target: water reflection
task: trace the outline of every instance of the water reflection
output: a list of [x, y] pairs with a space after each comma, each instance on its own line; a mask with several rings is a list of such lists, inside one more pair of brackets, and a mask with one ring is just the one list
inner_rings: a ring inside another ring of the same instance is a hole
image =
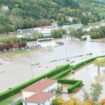
[[100, 83], [101, 84], [103, 88], [103, 92], [102, 93], [101, 98], [105, 97], [105, 67], [101, 67], [100, 72], [98, 70], [96, 65], [95, 64], [92, 64], [88, 65], [84, 67], [79, 70], [73, 75], [71, 77], [71, 75], [67, 78], [72, 79], [74, 78], [78, 80], [82, 80], [84, 85], [75, 95], [74, 93], [74, 96], [78, 96], [77, 97], [82, 99], [83, 97], [83, 92], [85, 91], [90, 92], [91, 85], [94, 83]]

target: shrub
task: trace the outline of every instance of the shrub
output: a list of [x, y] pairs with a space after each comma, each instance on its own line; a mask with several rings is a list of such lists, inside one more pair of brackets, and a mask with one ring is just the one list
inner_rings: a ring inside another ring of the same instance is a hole
[[68, 88], [68, 93], [72, 93], [74, 90], [80, 87], [81, 87], [82, 83], [83, 85], [82, 81], [78, 80], [74, 85], [70, 86], [70, 88]]
[[23, 105], [22, 100], [17, 100], [19, 101], [17, 101], [12, 105]]
[[78, 88], [83, 84], [81, 80], [58, 80], [58, 83], [65, 84], [67, 84], [72, 85], [67, 89], [68, 91], [68, 93], [72, 93], [74, 90]]
[[67, 84], [74, 84], [79, 81], [77, 80], [58, 80], [58, 83]]

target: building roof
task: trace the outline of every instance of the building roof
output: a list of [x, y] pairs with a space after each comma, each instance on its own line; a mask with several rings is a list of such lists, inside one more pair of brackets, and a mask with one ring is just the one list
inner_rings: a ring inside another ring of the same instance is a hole
[[49, 87], [55, 83], [57, 82], [55, 80], [47, 79], [43, 79], [39, 81], [38, 82], [31, 85], [24, 89], [23, 91], [27, 91], [34, 92], [39, 92], [44, 90]]
[[43, 104], [54, 96], [54, 94], [53, 93], [41, 92], [36, 94], [35, 94], [30, 97], [25, 99], [26, 103], [32, 103]]

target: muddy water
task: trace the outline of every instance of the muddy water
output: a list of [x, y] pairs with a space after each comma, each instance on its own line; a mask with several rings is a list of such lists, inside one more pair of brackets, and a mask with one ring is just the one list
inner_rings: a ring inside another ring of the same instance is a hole
[[86, 66], [77, 71], [74, 75], [71, 76], [71, 75], [67, 78], [72, 79], [82, 80], [84, 85], [78, 92], [73, 95], [76, 96], [82, 99], [83, 97], [84, 92], [86, 91], [87, 92], [92, 92], [90, 91], [91, 89], [91, 85], [95, 83], [100, 83], [100, 86], [101, 84], [103, 88], [101, 98], [105, 97], [105, 67], [100, 67], [100, 71], [98, 71], [98, 69], [96, 65], [94, 64], [90, 64]]
[[[68, 63], [63, 58], [69, 57], [70, 59], [69, 63], [73, 61], [74, 62], [79, 60], [83, 60], [88, 58], [94, 55], [102, 53], [104, 54], [105, 50], [105, 45], [103, 40], [102, 44], [101, 41], [89, 42], [82, 42], [77, 40], [73, 41], [72, 41], [68, 39], [66, 40], [67, 44], [65, 48], [65, 46], [59, 46], [52, 48], [48, 48], [38, 49], [31, 52], [31, 53], [19, 55], [8, 59], [0, 59], [0, 92], [18, 85], [33, 78], [45, 73], [56, 67], [60, 65]], [[92, 55], [87, 55], [85, 54], [92, 53], [94, 54]], [[7, 55], [3, 54], [0, 56], [3, 57]], [[65, 39], [62, 39], [60, 40], [65, 42]], [[84, 55], [84, 56], [79, 57], [81, 56], [79, 55]], [[68, 48], [67, 49], [67, 50], [64, 49]], [[94, 73], [95, 72], [91, 73], [94, 74]], [[85, 79], [87, 79], [86, 77]]]

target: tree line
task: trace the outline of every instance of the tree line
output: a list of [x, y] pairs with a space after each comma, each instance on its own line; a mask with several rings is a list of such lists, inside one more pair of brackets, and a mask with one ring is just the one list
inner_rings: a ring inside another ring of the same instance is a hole
[[[11, 31], [15, 31], [18, 29], [23, 29], [30, 28], [34, 27], [47, 25], [51, 25], [51, 23], [56, 22], [59, 24], [57, 25], [63, 25], [77, 23], [81, 23], [85, 25], [86, 25], [91, 22], [94, 22], [99, 21], [103, 19], [105, 19], [105, 15], [103, 9], [104, 7], [103, 5], [103, 8], [99, 7], [97, 3], [95, 5], [93, 9], [93, 5], [91, 3], [87, 3], [86, 0], [27, 0], [0, 0], [0, 33], [7, 33]], [[8, 10], [3, 9], [3, 6], [7, 6], [8, 8]], [[71, 21], [70, 22], [69, 17], [72, 17], [73, 19], [73, 21]], [[99, 11], [97, 10], [101, 10], [101, 12]]]

